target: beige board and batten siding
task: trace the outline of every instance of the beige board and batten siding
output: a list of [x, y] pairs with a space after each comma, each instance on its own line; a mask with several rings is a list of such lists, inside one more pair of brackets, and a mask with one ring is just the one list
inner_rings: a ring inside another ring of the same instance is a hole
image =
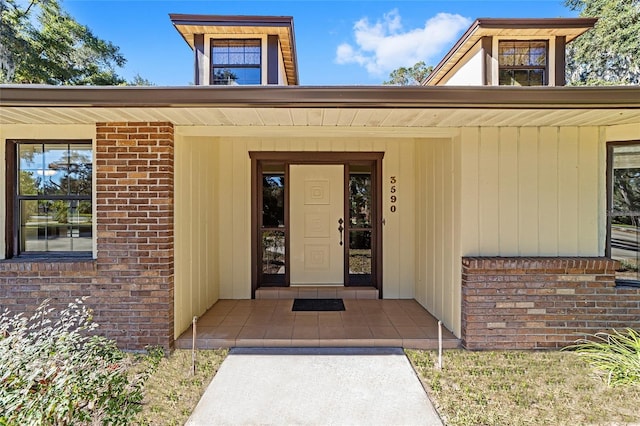
[[598, 127], [494, 127], [488, 128], [461, 128], [461, 173], [462, 182], [461, 205], [461, 256], [597, 256], [605, 254], [602, 237], [606, 223], [602, 207], [605, 195], [605, 175], [604, 140]]
[[174, 334], [176, 338], [191, 325], [193, 317], [201, 315], [219, 299], [218, 250], [222, 247], [218, 242], [218, 205], [220, 201], [217, 195], [218, 182], [215, 164], [218, 157], [217, 151], [218, 145], [211, 142], [211, 138], [198, 137], [186, 138], [176, 134], [175, 144], [174, 189], [174, 233], [175, 243]]
[[[52, 125], [40, 124], [36, 125], [28, 124], [3, 124], [0, 128], [0, 172], [1, 179], [0, 190], [0, 200], [6, 200], [7, 191], [6, 184], [6, 141], [11, 139], [38, 140], [72, 140], [76, 139], [85, 140], [91, 140], [94, 148], [93, 157], [94, 165], [96, 156], [95, 149], [96, 128], [94, 124], [62, 125]], [[6, 212], [3, 203], [0, 209], [0, 259], [5, 259], [6, 247], [5, 232]], [[93, 222], [93, 257], [97, 257], [96, 240], [97, 231], [96, 224], [96, 219]], [[95, 187], [96, 183], [95, 175], [97, 167], [93, 167], [93, 171], [94, 175], [92, 180], [93, 184], [92, 191], [94, 195], [96, 191]], [[96, 218], [96, 204], [94, 201], [93, 206], [93, 217]]]
[[431, 313], [442, 321], [445, 326], [459, 336], [461, 324], [461, 296], [460, 285], [461, 279], [460, 256], [460, 194], [461, 190], [460, 147], [460, 139], [456, 137], [452, 139], [427, 139], [417, 140], [415, 153], [416, 177], [415, 195], [416, 205], [416, 221], [415, 229], [416, 259], [415, 266], [416, 282], [415, 299]]
[[[415, 218], [414, 195], [414, 142], [410, 139], [340, 138], [316, 137], [300, 135], [277, 138], [237, 137], [208, 138], [209, 144], [214, 145], [216, 158], [208, 165], [216, 175], [217, 221], [218, 233], [217, 238], [219, 297], [223, 299], [247, 299], [251, 297], [251, 165], [249, 151], [307, 151], [311, 154], [318, 151], [385, 152], [383, 163], [383, 215], [386, 223], [383, 228], [383, 277], [385, 298], [414, 298], [414, 226]], [[397, 182], [397, 192], [396, 213], [390, 213], [390, 177], [395, 175]], [[183, 138], [187, 144], [192, 137], [188, 136]], [[183, 164], [176, 161], [177, 167]]]

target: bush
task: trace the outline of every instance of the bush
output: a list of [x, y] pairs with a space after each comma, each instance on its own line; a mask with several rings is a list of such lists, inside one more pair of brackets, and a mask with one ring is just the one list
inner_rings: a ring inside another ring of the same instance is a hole
[[574, 351], [580, 356], [584, 357], [587, 361], [596, 371], [600, 375], [606, 378], [607, 384], [611, 386], [619, 385], [640, 384], [640, 333], [628, 327], [624, 333], [613, 330], [613, 334], [605, 333], [596, 333], [589, 339], [579, 339], [576, 344], [566, 348]]
[[94, 334], [98, 325], [91, 321], [91, 311], [84, 305], [82, 300], [78, 300], [56, 315], [47, 300], [27, 319], [21, 314], [12, 315], [6, 310], [0, 315], [0, 406], [4, 408], [0, 416], [0, 425], [27, 424], [56, 425], [83, 424], [97, 424], [126, 425], [141, 408], [144, 382], [157, 366], [162, 355], [162, 351], [155, 350], [142, 358], [129, 355], [119, 350], [113, 341]]

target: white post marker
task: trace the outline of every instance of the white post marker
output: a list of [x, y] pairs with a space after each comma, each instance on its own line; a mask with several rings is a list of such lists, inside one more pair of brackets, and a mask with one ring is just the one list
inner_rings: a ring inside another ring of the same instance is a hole
[[195, 376], [196, 368], [196, 328], [198, 316], [194, 316], [192, 322], [192, 359], [191, 374]]
[[438, 363], [437, 367], [439, 370], [442, 369], [442, 323], [439, 319], [438, 324], [438, 340], [439, 344], [438, 359]]

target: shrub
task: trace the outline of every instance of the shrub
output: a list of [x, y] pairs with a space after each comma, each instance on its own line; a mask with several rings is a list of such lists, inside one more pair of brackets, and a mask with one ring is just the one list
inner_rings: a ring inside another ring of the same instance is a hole
[[128, 424], [134, 415], [140, 411], [144, 382], [156, 367], [162, 355], [161, 351], [156, 350], [142, 358], [129, 355], [119, 350], [113, 341], [94, 334], [98, 325], [92, 322], [91, 312], [80, 299], [57, 314], [47, 301], [40, 305], [31, 317], [26, 318], [21, 314], [11, 315], [6, 309], [0, 316], [0, 406], [4, 408], [0, 416], [0, 425], [19, 424], [63, 425], [76, 424], [98, 424], [121, 425]]
[[598, 374], [604, 377], [609, 386], [633, 384], [640, 384], [640, 333], [628, 327], [624, 333], [613, 330], [613, 333], [596, 333], [588, 339], [579, 339], [575, 345], [568, 346], [566, 349], [574, 350], [580, 356], [585, 358]]

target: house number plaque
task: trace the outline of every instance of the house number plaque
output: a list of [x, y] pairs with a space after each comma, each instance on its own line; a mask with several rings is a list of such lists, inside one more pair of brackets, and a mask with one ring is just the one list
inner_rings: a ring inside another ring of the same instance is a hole
[[397, 200], [397, 196], [395, 194], [397, 190], [397, 181], [396, 176], [391, 176], [390, 179], [390, 194], [391, 192], [390, 201], [391, 205], [390, 206], [390, 210], [392, 213], [396, 212], [397, 207], [396, 204]]

